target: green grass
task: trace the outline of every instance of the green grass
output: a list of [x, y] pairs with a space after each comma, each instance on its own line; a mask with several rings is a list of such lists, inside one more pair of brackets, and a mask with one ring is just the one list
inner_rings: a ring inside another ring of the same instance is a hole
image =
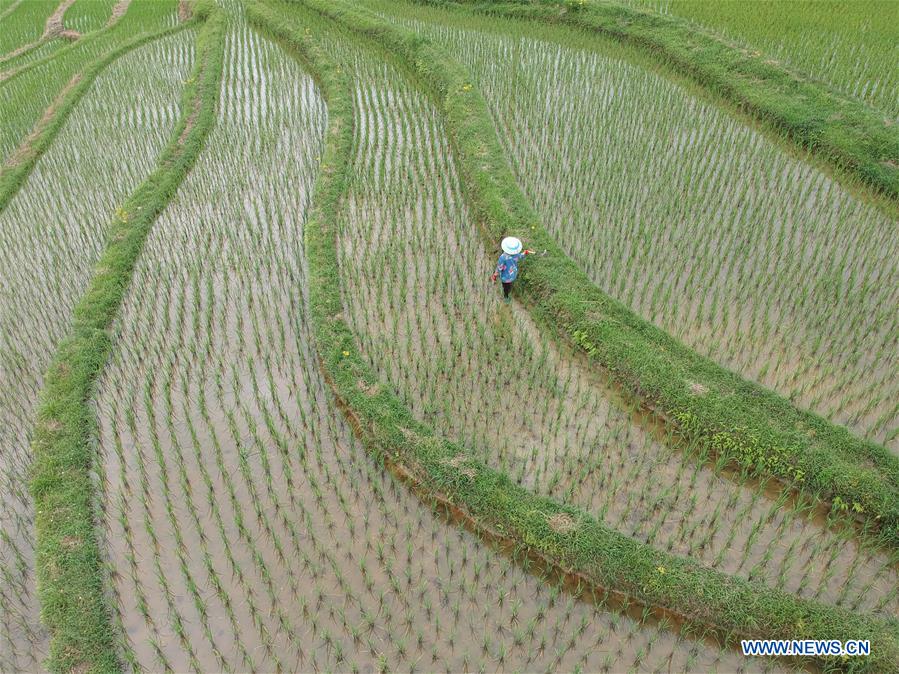
[[[709, 571], [694, 562], [662, 553], [603, 527], [589, 515], [532, 494], [512, 484], [506, 476], [484, 466], [462, 448], [433, 435], [430, 429], [414, 420], [408, 410], [378, 380], [358, 350], [343, 315], [336, 244], [336, 227], [341, 199], [346, 190], [353, 139], [352, 89], [347, 75], [292, 18], [259, 4], [248, 7], [248, 17], [292, 46], [307, 60], [329, 103], [329, 123], [324, 154], [305, 236], [310, 268], [310, 305], [313, 329], [324, 372], [358, 433], [375, 454], [423, 491], [426, 499], [459, 508], [483, 530], [528, 547], [563, 570], [577, 572], [596, 585], [625, 591], [646, 604], [664, 607], [733, 635], [755, 634], [789, 636], [872, 634], [880, 655], [856, 663], [872, 671], [888, 671], [899, 662], [894, 626]], [[398, 54], [423, 81], [440, 76], [446, 88], [436, 87], [441, 102], [448, 108], [470, 100], [472, 89], [460, 68], [421, 38], [387, 25], [369, 13], [356, 11], [341, 3], [306, 2], [310, 6], [359, 33], [382, 43]]]
[[101, 557], [94, 528], [92, 468], [96, 422], [90, 400], [93, 387], [112, 345], [107, 329], [115, 316], [150, 226], [193, 164], [214, 121], [223, 50], [223, 15], [210, 4], [196, 5], [195, 21], [204, 22], [198, 36], [198, 57], [192, 80], [184, 94], [183, 116], [171, 142], [161, 156], [157, 170], [128, 198], [110, 228], [109, 240], [90, 285], [76, 307], [70, 334], [62, 341], [45, 378], [33, 445], [34, 460], [31, 487], [36, 509], [37, 569], [42, 618], [52, 637], [47, 667], [52, 671], [112, 672], [119, 668], [102, 581]]

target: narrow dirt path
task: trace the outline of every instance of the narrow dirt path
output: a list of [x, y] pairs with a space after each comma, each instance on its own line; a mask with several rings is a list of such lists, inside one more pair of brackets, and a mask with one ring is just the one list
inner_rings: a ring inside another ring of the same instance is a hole
[[131, 0], [119, 0], [113, 8], [108, 21], [105, 27], [108, 28], [114, 26], [123, 17], [131, 3]]
[[189, 3], [185, 0], [179, 0], [178, 11], [179, 20], [183, 22], [188, 20], [192, 17], [192, 12]]
[[65, 37], [72, 36], [76, 39], [81, 36], [79, 32], [65, 28], [63, 19], [64, 15], [71, 5], [74, 4], [75, 0], [63, 0], [51, 16], [47, 20], [42, 40], [50, 39], [51, 37], [60, 36]]

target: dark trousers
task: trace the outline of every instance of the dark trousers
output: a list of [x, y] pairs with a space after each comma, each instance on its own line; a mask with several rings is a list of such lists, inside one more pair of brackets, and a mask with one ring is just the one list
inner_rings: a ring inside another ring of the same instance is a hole
[[512, 285], [512, 284], [511, 280], [510, 282], [502, 282], [503, 291], [504, 297], [509, 297]]

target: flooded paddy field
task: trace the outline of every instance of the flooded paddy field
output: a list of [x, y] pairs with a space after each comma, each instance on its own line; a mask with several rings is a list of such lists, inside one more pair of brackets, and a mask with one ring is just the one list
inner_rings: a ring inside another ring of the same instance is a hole
[[527, 197], [564, 250], [608, 293], [705, 356], [866, 437], [899, 451], [899, 351], [896, 347], [899, 310], [899, 236], [894, 219], [849, 192], [817, 168], [792, 156], [752, 127], [651, 70], [629, 61], [627, 52], [594, 38], [485, 17], [470, 18], [450, 12], [369, 2], [375, 8], [438, 41], [468, 66], [487, 100], [507, 157]]
[[141, 48], [117, 61], [98, 80], [72, 113], [51, 149], [41, 158], [30, 176], [0, 215], [0, 375], [0, 480], [2, 484], [0, 558], [4, 578], [0, 586], [0, 671], [31, 667], [41, 659], [45, 646], [35, 591], [33, 509], [28, 483], [35, 408], [47, 365], [57, 343], [70, 327], [72, 307], [83, 292], [105, 240], [105, 230], [122, 200], [150, 171], [156, 157], [175, 127], [183, 84], [192, 65], [193, 34], [188, 31]]
[[[199, 672], [769, 672], [816, 667], [816, 662], [742, 657], [737, 638], [756, 634], [859, 625], [889, 642], [899, 610], [899, 556], [887, 535], [820, 490], [795, 491], [769, 471], [736, 468], [615, 387], [614, 378], [559, 337], [517, 282], [507, 303], [492, 276], [500, 249], [485, 243], [475, 164], [490, 165], [488, 142], [467, 155], [452, 97], [429, 72], [443, 58], [461, 91], [484, 96], [483, 116], [528, 203], [590, 282], [702, 355], [891, 450], [899, 449], [898, 238], [889, 209], [699, 89], [622, 47], [570, 29], [382, 0], [329, 3], [225, 0], [0, 1], [0, 318], [0, 670]], [[104, 634], [87, 631], [78, 606], [59, 606], [58, 576], [81, 566]], [[325, 316], [311, 279], [322, 278], [322, 231], [335, 231], [334, 299]], [[457, 482], [419, 480], [428, 452], [440, 446]], [[360, 408], [382, 404], [386, 391], [405, 426], [391, 429]], [[46, 498], [68, 480], [84, 483], [83, 504]], [[607, 541], [645, 575], [623, 573], [594, 540]], [[87, 383], [65, 388], [86, 369], [67, 349], [91, 341]], [[889, 473], [889, 454], [869, 461], [846, 452], [840, 460]], [[41, 38], [52, 12], [77, 36]], [[73, 319], [94, 297], [104, 304], [103, 320]], [[710, 588], [757, 603], [749, 613], [708, 593]], [[887, 658], [859, 660], [860, 668], [890, 666], [895, 644], [878, 642]], [[85, 529], [66, 535], [67, 510], [80, 508]], [[340, 344], [332, 350], [322, 323], [343, 325]], [[92, 84], [70, 110], [68, 96], [84, 77]], [[30, 145], [52, 130], [31, 168]], [[124, 240], [129, 262], [108, 256]], [[536, 514], [543, 529], [518, 526]], [[128, 46], [100, 68], [96, 59]], [[58, 408], [59, 391], [78, 391]], [[78, 425], [57, 410], [77, 409]], [[478, 488], [453, 491], [466, 477]], [[424, 37], [434, 51], [410, 48]], [[685, 382], [696, 397], [709, 388]]]
[[113, 590], [126, 660], [139, 668], [308, 671], [493, 670], [499, 669], [611, 671], [619, 668], [728, 671], [740, 665], [733, 653], [577, 599], [525, 571], [466, 532], [439, 519], [365, 455], [327, 391], [317, 367], [306, 318], [302, 227], [320, 155], [327, 111], [310, 78], [277, 47], [240, 27], [229, 33], [221, 118], [199, 163], [154, 229], [115, 331], [118, 348], [102, 379], [97, 402], [103, 471], [98, 477]]
[[352, 176], [339, 236], [342, 289], [350, 323], [363, 351], [386, 386], [394, 386], [419, 419], [468, 448], [527, 487], [589, 510], [614, 528], [677, 554], [693, 556], [725, 572], [758, 579], [811, 598], [889, 615], [899, 608], [897, 562], [887, 553], [858, 544], [850, 531], [840, 534], [829, 531], [822, 520], [742, 477], [719, 474], [641, 421], [573, 359], [548, 340], [518, 304], [504, 305], [489, 280], [493, 259], [486, 256], [465, 203], [442, 122], [425, 95], [396, 68], [334, 36], [328, 44], [336, 59], [361, 76], [354, 100], [357, 121]]

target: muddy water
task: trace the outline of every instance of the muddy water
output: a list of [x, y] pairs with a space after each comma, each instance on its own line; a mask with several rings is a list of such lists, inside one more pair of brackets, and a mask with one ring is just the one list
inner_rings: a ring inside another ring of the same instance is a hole
[[488, 463], [504, 471], [525, 486], [589, 509], [612, 527], [677, 554], [689, 555], [725, 572], [755, 578], [803, 596], [869, 611], [893, 614], [899, 605], [896, 565], [880, 552], [863, 549], [851, 535], [831, 532], [812, 517], [773, 499], [767, 488], [715, 473], [621, 408], [621, 402], [566, 354], [555, 349], [517, 304], [503, 305], [488, 279], [495, 259], [486, 257], [464, 203], [442, 122], [429, 102], [394, 69], [346, 46], [346, 40], [335, 39], [329, 48], [361, 77], [356, 93], [357, 131], [353, 182], [341, 219], [340, 253], [342, 288], [351, 323], [362, 349], [386, 385], [394, 387], [420, 419], [476, 451]]
[[0, 565], [4, 572], [0, 588], [0, 672], [36, 668], [46, 652], [46, 636], [39, 623], [34, 573], [33, 506], [27, 488], [33, 415], [44, 372], [58, 341], [68, 329], [72, 308], [84, 290], [104, 241], [104, 228], [125, 196], [147, 175], [176, 122], [182, 83], [191, 67], [193, 34], [189, 32], [143, 47], [115, 62], [96, 82], [70, 116], [53, 145], [38, 162], [25, 184], [0, 216], [0, 494]]
[[[889, 217], [851, 195], [818, 170], [790, 156], [757, 132], [642, 66], [627, 62], [619, 50], [568, 32], [477, 17], [481, 31], [453, 13], [422, 9], [403, 11], [404, 24], [412, 15], [442, 23], [411, 23], [452, 50], [472, 70], [494, 114], [497, 129], [523, 190], [559, 243], [601, 287], [696, 350], [863, 435], [899, 451], [899, 348], [899, 265], [899, 231]], [[379, 9], [389, 10], [385, 2], [373, 1]]]
[[221, 116], [197, 166], [154, 227], [115, 329], [117, 348], [101, 379], [98, 401], [106, 553], [114, 571], [110, 583], [121, 623], [123, 653], [144, 669], [247, 671], [566, 670], [735, 670], [742, 665], [733, 654], [580, 601], [528, 574], [462, 530], [438, 520], [358, 447], [317, 372], [306, 317], [302, 228], [326, 120], [324, 106], [308, 77], [278, 49], [237, 25], [229, 37]]

